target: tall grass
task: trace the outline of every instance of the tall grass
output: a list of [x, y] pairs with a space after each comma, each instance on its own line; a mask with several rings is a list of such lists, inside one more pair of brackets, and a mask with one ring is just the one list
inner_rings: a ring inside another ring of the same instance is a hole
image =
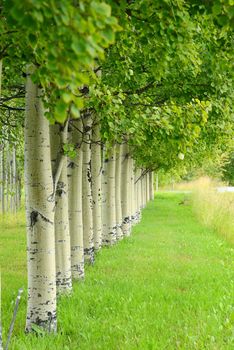
[[225, 239], [234, 244], [234, 193], [227, 192], [225, 193], [221, 193], [217, 191], [217, 186], [218, 184], [207, 177], [204, 177], [194, 182], [190, 185], [193, 190], [192, 203], [194, 209], [198, 217], [202, 223], [211, 228], [215, 230], [218, 234], [222, 235]]

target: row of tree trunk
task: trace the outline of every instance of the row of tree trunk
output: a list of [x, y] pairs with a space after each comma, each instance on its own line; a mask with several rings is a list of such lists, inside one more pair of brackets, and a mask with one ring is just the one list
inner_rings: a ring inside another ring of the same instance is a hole
[[16, 154], [16, 147], [5, 142], [0, 145], [0, 197], [1, 213], [3, 214], [7, 212], [15, 213], [20, 207], [21, 203], [21, 178], [20, 173], [18, 170], [18, 164]]
[[[25, 143], [25, 183], [27, 228], [28, 274], [28, 304], [26, 330], [31, 331], [34, 324], [41, 326], [48, 331], [55, 332], [57, 327], [56, 306], [58, 293], [70, 293], [72, 289], [72, 279], [76, 280], [83, 279], [85, 274], [84, 266], [86, 262], [94, 264], [95, 252], [103, 246], [111, 246], [124, 237], [129, 236], [133, 225], [140, 221], [141, 210], [154, 195], [153, 182], [153, 175], [136, 168], [127, 143], [113, 145], [107, 148], [101, 142], [99, 118], [88, 112], [83, 115], [81, 119], [69, 121], [64, 125], [50, 125], [44, 114], [44, 109], [41, 96], [43, 92], [29, 79], [33, 69], [29, 68], [27, 75], [26, 94]], [[76, 151], [72, 158], [69, 158], [68, 145], [73, 145]]]

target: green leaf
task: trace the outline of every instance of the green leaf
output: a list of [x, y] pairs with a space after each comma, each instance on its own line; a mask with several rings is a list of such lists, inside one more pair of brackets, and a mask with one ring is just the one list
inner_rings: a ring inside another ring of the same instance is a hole
[[70, 111], [73, 118], [75, 119], [79, 119], [80, 117], [80, 110], [75, 106], [77, 105], [72, 104], [71, 109]]
[[110, 17], [111, 15], [111, 7], [105, 3], [103, 3], [105, 2], [101, 3], [95, 1], [92, 1], [91, 4], [91, 8], [98, 14], [102, 16]]
[[59, 122], [60, 123], [64, 123], [67, 118], [67, 104], [63, 101], [61, 100], [56, 104], [54, 114], [55, 120]]

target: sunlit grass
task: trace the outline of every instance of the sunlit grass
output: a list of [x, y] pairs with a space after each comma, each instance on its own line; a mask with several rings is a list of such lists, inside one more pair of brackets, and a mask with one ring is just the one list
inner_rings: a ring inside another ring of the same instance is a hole
[[[209, 229], [197, 222], [190, 205], [179, 205], [185, 195], [159, 194], [156, 200], [150, 203], [144, 211], [141, 224], [134, 227], [133, 235], [110, 249], [102, 249], [98, 255], [94, 266], [86, 268], [86, 278], [84, 282], [75, 284], [72, 296], [60, 298], [58, 310], [58, 334], [54, 336], [28, 336], [24, 334], [24, 327], [26, 308], [26, 290], [22, 300], [11, 345], [11, 350], [74, 350], [120, 350], [150, 349], [161, 350], [193, 350], [232, 350], [234, 346], [234, 324], [233, 285], [234, 275], [232, 246]], [[12, 303], [20, 286], [26, 287], [25, 244], [25, 236], [23, 222], [9, 229], [5, 226], [4, 236], [5, 243], [0, 246], [1, 264], [4, 272], [3, 315], [4, 339], [13, 307]], [[2, 225], [0, 239], [2, 243]], [[15, 261], [16, 256], [20, 266]]]
[[202, 178], [193, 184], [194, 195], [193, 196], [193, 206], [199, 219], [207, 226], [213, 229], [227, 240], [234, 244], [234, 193], [229, 192], [223, 193], [217, 192], [217, 184], [208, 178]]

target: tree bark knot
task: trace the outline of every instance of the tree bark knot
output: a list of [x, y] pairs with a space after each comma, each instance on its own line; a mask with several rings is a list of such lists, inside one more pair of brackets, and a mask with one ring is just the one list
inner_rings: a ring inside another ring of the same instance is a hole
[[40, 216], [42, 220], [51, 224], [53, 224], [53, 222], [51, 221], [45, 216], [41, 213], [37, 211], [35, 211], [35, 210], [31, 212], [30, 217], [30, 227], [33, 228], [35, 224], [36, 224], [38, 220], [38, 216]]

